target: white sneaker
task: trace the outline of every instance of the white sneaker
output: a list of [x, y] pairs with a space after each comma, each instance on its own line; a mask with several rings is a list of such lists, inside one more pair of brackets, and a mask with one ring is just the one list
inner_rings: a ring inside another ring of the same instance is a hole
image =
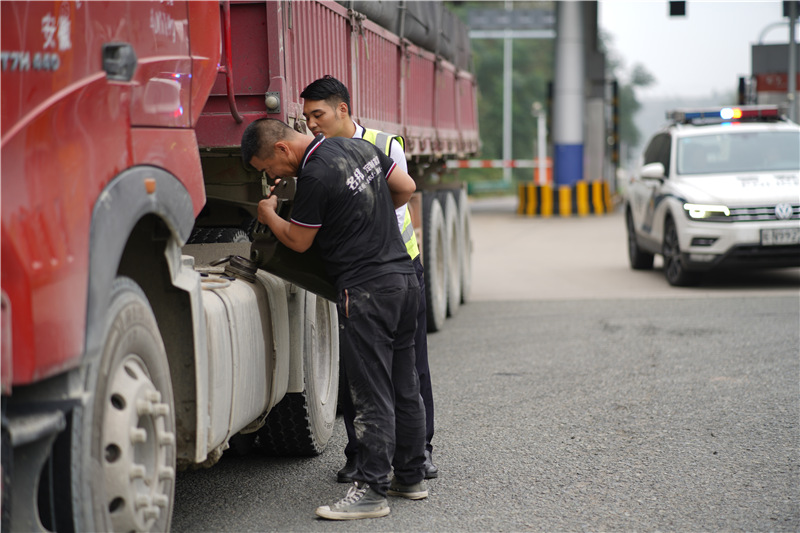
[[316, 514], [323, 518], [333, 520], [347, 520], [382, 517], [390, 513], [387, 499], [376, 492], [365, 483], [356, 481], [349, 489], [345, 498], [331, 505], [320, 506], [316, 510]]

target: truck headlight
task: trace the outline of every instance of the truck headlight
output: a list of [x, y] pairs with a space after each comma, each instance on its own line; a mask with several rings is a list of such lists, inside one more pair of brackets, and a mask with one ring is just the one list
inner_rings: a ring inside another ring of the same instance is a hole
[[689, 217], [693, 219], [705, 219], [722, 217], [726, 217], [730, 216], [730, 211], [728, 207], [723, 205], [715, 205], [699, 204], [685, 203], [683, 206]]

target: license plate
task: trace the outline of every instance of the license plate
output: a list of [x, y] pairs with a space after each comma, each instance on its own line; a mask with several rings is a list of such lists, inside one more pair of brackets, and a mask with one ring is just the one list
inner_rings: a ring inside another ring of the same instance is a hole
[[776, 229], [761, 229], [761, 244], [764, 246], [769, 246], [792, 245], [800, 243], [800, 228], [780, 228]]

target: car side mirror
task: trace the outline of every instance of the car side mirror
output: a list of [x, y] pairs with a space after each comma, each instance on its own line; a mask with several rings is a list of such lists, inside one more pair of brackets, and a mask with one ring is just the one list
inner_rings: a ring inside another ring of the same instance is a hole
[[665, 169], [663, 164], [659, 162], [655, 162], [644, 165], [641, 170], [641, 177], [644, 179], [653, 179], [661, 181], [665, 178]]

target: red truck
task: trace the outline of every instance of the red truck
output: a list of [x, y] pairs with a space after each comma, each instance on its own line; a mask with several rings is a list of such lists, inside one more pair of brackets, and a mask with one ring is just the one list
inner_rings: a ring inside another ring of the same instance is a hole
[[239, 152], [240, 136], [249, 122], [267, 115], [304, 129], [300, 91], [313, 80], [330, 73], [351, 87], [355, 118], [366, 126], [405, 136], [410, 173], [419, 181], [413, 211], [430, 285], [429, 330], [437, 330], [469, 295], [469, 214], [463, 188], [436, 184], [447, 159], [468, 157], [478, 150], [475, 79], [470, 73], [466, 33], [446, 10], [434, 2], [375, 3], [384, 13], [365, 2], [274, 1], [266, 2], [165, 2], [2, 2], [1, 242], [2, 530], [168, 530], [172, 512], [177, 468], [213, 464], [230, 445], [245, 448], [255, 441], [278, 453], [319, 454], [330, 438], [336, 414], [338, 355], [336, 312], [333, 303], [296, 283], [292, 272], [280, 277], [248, 264], [255, 206], [267, 189], [266, 177], [244, 169]]

